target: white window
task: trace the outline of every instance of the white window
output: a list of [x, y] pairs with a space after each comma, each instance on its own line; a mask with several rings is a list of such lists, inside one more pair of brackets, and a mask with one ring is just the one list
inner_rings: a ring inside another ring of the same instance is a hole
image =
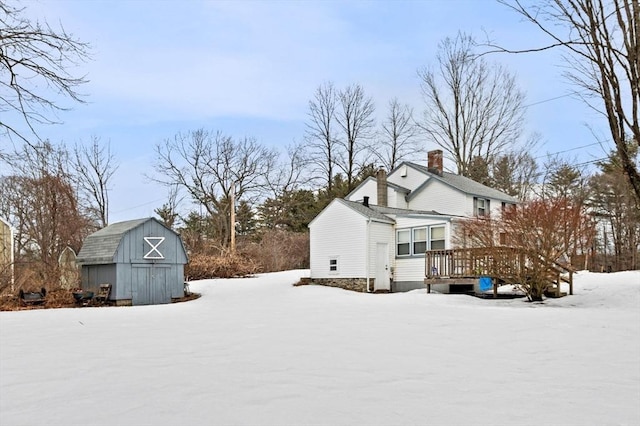
[[336, 257], [332, 257], [330, 258], [329, 259], [329, 272], [334, 273], [338, 273], [338, 258]]
[[401, 230], [397, 232], [397, 255], [400, 256], [410, 255], [411, 237], [411, 230]]
[[474, 198], [474, 214], [479, 217], [488, 216], [489, 214], [490, 203], [489, 200], [481, 198]]
[[430, 250], [441, 250], [445, 249], [445, 226], [438, 226], [436, 227], [430, 227]]
[[437, 225], [439, 226], [423, 227], [408, 229], [398, 230], [396, 234], [396, 256], [418, 256], [423, 255], [428, 250], [438, 250], [445, 249], [445, 225]]
[[413, 254], [422, 254], [426, 252], [427, 248], [427, 228], [414, 228], [413, 231]]

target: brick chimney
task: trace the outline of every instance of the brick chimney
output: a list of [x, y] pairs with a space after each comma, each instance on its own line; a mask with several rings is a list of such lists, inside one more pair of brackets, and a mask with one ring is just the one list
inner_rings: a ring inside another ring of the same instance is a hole
[[377, 180], [377, 205], [380, 206], [386, 207], [388, 203], [387, 192], [387, 177], [386, 172], [384, 168], [380, 168], [377, 172], [376, 176]]
[[443, 172], [443, 154], [442, 150], [428, 151], [428, 168], [429, 172], [442, 176]]

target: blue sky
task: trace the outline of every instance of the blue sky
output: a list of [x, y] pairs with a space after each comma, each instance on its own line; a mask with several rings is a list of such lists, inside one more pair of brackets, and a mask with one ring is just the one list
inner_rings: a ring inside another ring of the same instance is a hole
[[[424, 110], [417, 70], [434, 62], [438, 41], [461, 30], [482, 37], [487, 32], [494, 41], [507, 47], [521, 48], [541, 45], [545, 39], [506, 7], [490, 0], [366, 1], [39, 1], [25, 2], [30, 16], [65, 25], [66, 30], [92, 45], [93, 60], [77, 69], [91, 81], [83, 89], [87, 102], [59, 115], [62, 124], [38, 129], [43, 137], [72, 144], [96, 136], [108, 142], [120, 164], [111, 193], [111, 222], [150, 215], [166, 199], [166, 190], [148, 181], [143, 175], [152, 173], [153, 145], [180, 132], [205, 128], [238, 137], [250, 136], [265, 144], [284, 147], [303, 138], [308, 103], [318, 85], [330, 80], [339, 88], [356, 82], [373, 98], [380, 118], [385, 115], [387, 102], [394, 97], [413, 106], [417, 114]], [[562, 151], [577, 163], [591, 161], [606, 155], [585, 123], [589, 123], [598, 138], [608, 141], [604, 119], [568, 94], [574, 89], [562, 77], [563, 68], [558, 52], [523, 55], [494, 54], [487, 58], [507, 66], [527, 95], [527, 132], [539, 132], [543, 140], [535, 155]]]

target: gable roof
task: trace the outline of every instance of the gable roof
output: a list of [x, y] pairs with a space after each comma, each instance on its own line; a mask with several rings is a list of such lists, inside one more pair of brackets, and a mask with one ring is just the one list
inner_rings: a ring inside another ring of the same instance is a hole
[[150, 217], [148, 218], [138, 219], [114, 223], [91, 234], [84, 240], [83, 245], [77, 256], [77, 263], [89, 263], [112, 262], [121, 240], [124, 235], [131, 230], [151, 220], [155, 221], [167, 227], [155, 218]]
[[431, 182], [432, 178], [458, 190], [467, 194], [486, 198], [490, 198], [513, 203], [517, 203], [517, 199], [499, 190], [487, 186], [466, 177], [452, 173], [447, 172], [443, 172], [442, 176], [430, 172], [427, 167], [417, 164], [409, 162], [404, 163], [408, 165], [430, 177], [430, 179], [426, 181], [408, 195], [408, 200], [412, 198]]

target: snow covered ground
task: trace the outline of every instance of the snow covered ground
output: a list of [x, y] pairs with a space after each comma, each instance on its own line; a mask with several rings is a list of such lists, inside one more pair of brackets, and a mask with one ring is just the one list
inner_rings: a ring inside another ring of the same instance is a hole
[[534, 305], [523, 300], [483, 300], [461, 295], [427, 294], [422, 290], [401, 294], [360, 294], [333, 288], [290, 285], [309, 271], [288, 271], [246, 279], [193, 281], [190, 289], [202, 293], [201, 299], [181, 304], [122, 308], [118, 307], [0, 312], [0, 425], [470, 425], [640, 425], [640, 271], [605, 274], [580, 273], [576, 276], [575, 295]]

